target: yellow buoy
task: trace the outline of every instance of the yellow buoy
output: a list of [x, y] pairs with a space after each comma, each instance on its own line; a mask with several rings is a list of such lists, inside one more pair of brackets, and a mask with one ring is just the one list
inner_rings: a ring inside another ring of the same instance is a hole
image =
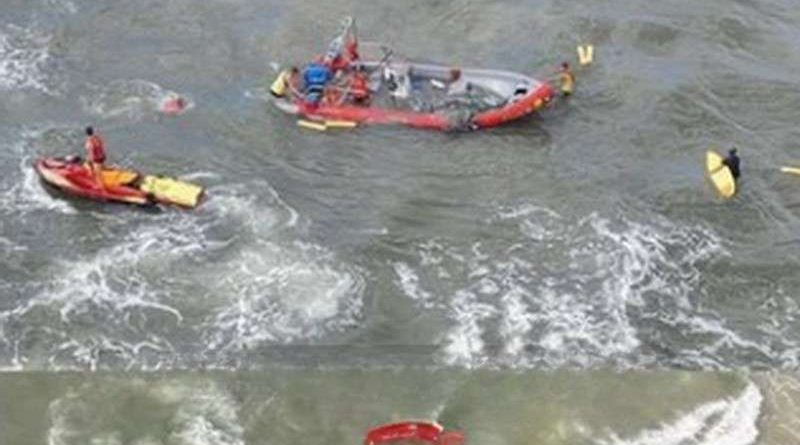
[[706, 154], [706, 172], [710, 180], [720, 195], [724, 198], [730, 198], [736, 194], [736, 182], [729, 168], [723, 164], [723, 157], [713, 151], [709, 150]]
[[353, 128], [357, 126], [357, 123], [352, 121], [338, 120], [327, 120], [324, 122], [326, 127], [335, 128]]
[[324, 123], [320, 123], [301, 119], [297, 121], [297, 125], [303, 128], [316, 130], [319, 131], [324, 131], [328, 128]]

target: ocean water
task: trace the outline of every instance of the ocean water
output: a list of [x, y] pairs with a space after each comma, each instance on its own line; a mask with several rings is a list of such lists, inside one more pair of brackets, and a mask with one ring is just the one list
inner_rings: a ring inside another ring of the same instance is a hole
[[[470, 443], [703, 444], [793, 444], [800, 430], [796, 417], [800, 336], [798, 285], [798, 178], [778, 172], [778, 166], [800, 164], [796, 146], [800, 57], [796, 47], [800, 14], [788, 1], [723, 2], [453, 1], [160, 1], [8, 0], [0, 4], [0, 373], [0, 444], [221, 444], [354, 443], [368, 427], [405, 417], [434, 419], [465, 432]], [[267, 101], [266, 87], [280, 65], [301, 64], [324, 47], [344, 15], [355, 15], [361, 40], [385, 42], [401, 54], [465, 66], [502, 68], [546, 78], [583, 43], [595, 44], [595, 64], [576, 68], [578, 91], [570, 100], [509, 126], [478, 133], [442, 133], [372, 127], [318, 133], [302, 129]], [[112, 163], [191, 179], [208, 187], [208, 200], [196, 211], [152, 211], [67, 199], [42, 187], [31, 165], [38, 156], [81, 153], [83, 127], [92, 124], [104, 136]], [[721, 202], [703, 179], [704, 151], [735, 146], [743, 159], [741, 191], [733, 201]], [[173, 92], [186, 97], [190, 105], [180, 116], [163, 116], [158, 107]]]

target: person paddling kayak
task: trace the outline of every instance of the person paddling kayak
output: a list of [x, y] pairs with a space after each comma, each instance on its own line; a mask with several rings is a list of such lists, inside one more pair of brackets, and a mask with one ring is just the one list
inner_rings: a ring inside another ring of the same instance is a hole
[[728, 151], [728, 156], [721, 162], [729, 168], [734, 179], [738, 181], [740, 174], [740, 159], [737, 155], [737, 149], [734, 147]]
[[104, 144], [100, 136], [95, 134], [92, 127], [88, 126], [85, 131], [87, 136], [85, 143], [85, 146], [87, 153], [88, 166], [96, 181], [99, 186], [103, 188], [102, 174], [102, 170], [106, 157], [104, 146]]

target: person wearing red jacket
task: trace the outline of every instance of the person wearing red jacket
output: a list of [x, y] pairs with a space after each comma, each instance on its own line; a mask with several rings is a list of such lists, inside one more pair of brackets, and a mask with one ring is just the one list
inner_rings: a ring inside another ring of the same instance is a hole
[[101, 174], [104, 163], [106, 159], [104, 144], [100, 136], [95, 134], [93, 128], [90, 126], [85, 128], [87, 137], [85, 142], [85, 146], [87, 153], [87, 157], [88, 165], [98, 185], [103, 186], [103, 183]]
[[354, 102], [360, 104], [365, 104], [369, 102], [370, 98], [370, 93], [368, 83], [368, 78], [364, 69], [363, 65], [360, 65], [352, 75], [349, 86], [350, 94]]

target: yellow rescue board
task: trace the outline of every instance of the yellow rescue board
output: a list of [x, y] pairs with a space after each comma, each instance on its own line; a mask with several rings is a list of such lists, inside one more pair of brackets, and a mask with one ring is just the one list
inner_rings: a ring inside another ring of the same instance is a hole
[[139, 185], [139, 189], [146, 193], [151, 194], [159, 201], [173, 203], [181, 206], [193, 208], [198, 205], [204, 191], [203, 187], [197, 185], [171, 178], [152, 176], [145, 176]]
[[800, 175], [800, 167], [791, 167], [783, 166], [785, 167], [781, 167], [781, 172], [793, 174]]
[[710, 180], [720, 195], [724, 198], [730, 198], [736, 194], [736, 184], [732, 174], [729, 168], [723, 164], [723, 157], [713, 151], [709, 150], [706, 154], [706, 172]]

